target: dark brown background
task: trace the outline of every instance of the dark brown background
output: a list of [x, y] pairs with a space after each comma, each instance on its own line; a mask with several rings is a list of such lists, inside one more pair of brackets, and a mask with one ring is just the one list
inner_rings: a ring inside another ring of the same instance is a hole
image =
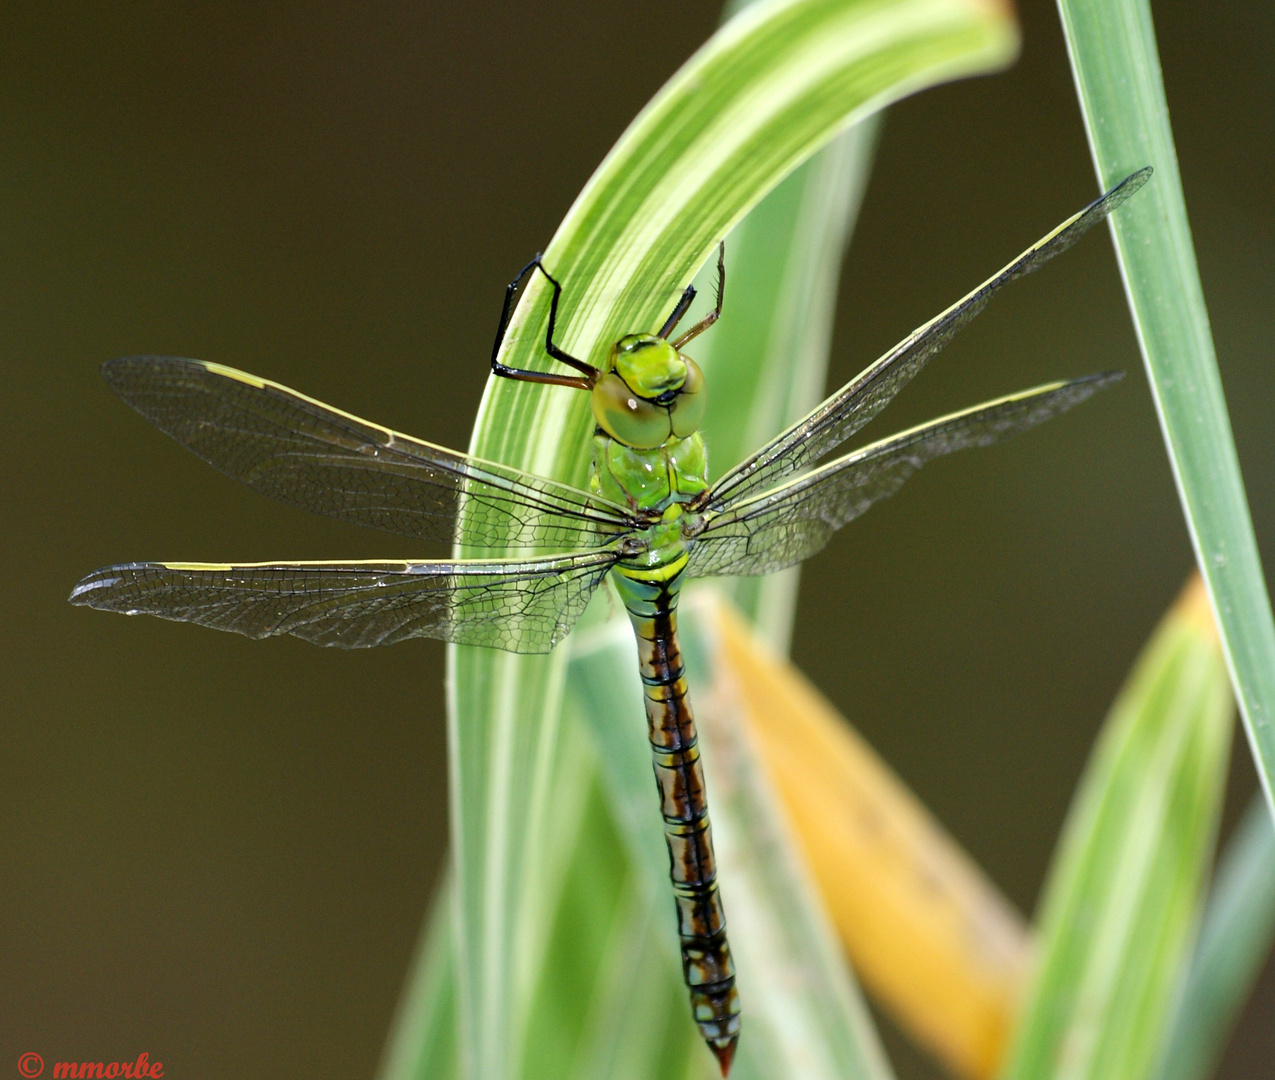
[[[0, 1078], [21, 1053], [113, 1060], [149, 1051], [173, 1077], [371, 1076], [447, 840], [441, 644], [419, 643], [354, 655], [73, 610], [64, 597], [83, 572], [125, 558], [409, 557], [411, 544], [295, 513], [238, 488], [156, 433], [111, 396], [95, 373], [103, 358], [147, 350], [236, 364], [442, 444], [465, 445], [504, 282], [541, 245], [626, 122], [717, 23], [716, 4], [434, 2], [420, 5], [7, 5], [0, 15], [0, 340], [5, 582], [0, 661], [3, 684]], [[1100, 234], [996, 303], [878, 423], [886, 430], [1048, 378], [1120, 366], [1132, 377], [1084, 410], [1005, 448], [937, 464], [838, 540], [805, 574], [794, 658], [867, 734], [1022, 909], [1030, 910], [1091, 736], [1133, 656], [1189, 570], [1190, 555], [1106, 235]], [[892, 109], [846, 271], [832, 368], [837, 383], [1097, 193], [1053, 7], [1024, 3], [1025, 53], [1009, 74], [939, 89]], [[1269, 4], [1165, 4], [1157, 11], [1168, 90], [1208, 303], [1256, 523], [1269, 565], [1274, 551], [1275, 215], [1271, 208], [1275, 19]], [[1227, 1078], [1268, 1076], [1275, 1047], [1275, 981], [1268, 978], [1224, 1067]], [[1238, 749], [1228, 821], [1254, 787], [1246, 750]], [[904, 1076], [931, 1076], [931, 1067], [893, 1041]]]

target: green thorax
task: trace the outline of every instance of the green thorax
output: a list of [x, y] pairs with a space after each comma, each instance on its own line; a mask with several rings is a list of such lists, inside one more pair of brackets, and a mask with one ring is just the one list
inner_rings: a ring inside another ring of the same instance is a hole
[[663, 567], [685, 558], [686, 550], [683, 540], [683, 506], [708, 488], [706, 455], [701, 435], [697, 432], [685, 438], [672, 438], [655, 449], [640, 449], [627, 446], [599, 430], [595, 435], [595, 450], [590, 472], [590, 489], [601, 496], [657, 518], [637, 535], [645, 542], [645, 551], [629, 562], [642, 567]]
[[658, 447], [647, 449], [630, 447], [598, 429], [594, 438], [594, 456], [590, 474], [590, 489], [598, 495], [626, 506], [635, 511], [653, 514], [663, 513], [675, 503], [686, 503], [707, 488], [707, 461], [702, 437], [697, 431], [685, 438], [673, 437]]
[[597, 424], [590, 490], [653, 521], [640, 535], [646, 550], [631, 561], [634, 568], [672, 567], [687, 555], [683, 539], [682, 507], [708, 488], [706, 452], [698, 428], [705, 401], [703, 374], [693, 360], [680, 353], [663, 338], [643, 333], [622, 338], [611, 350], [607, 363], [592, 393], [592, 406]]

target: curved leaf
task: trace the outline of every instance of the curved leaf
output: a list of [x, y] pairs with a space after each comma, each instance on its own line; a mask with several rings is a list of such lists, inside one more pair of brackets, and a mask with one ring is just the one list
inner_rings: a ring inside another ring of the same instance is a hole
[[[557, 342], [576, 356], [596, 363], [619, 335], [660, 325], [680, 292], [723, 235], [775, 185], [839, 131], [896, 99], [929, 84], [1001, 65], [1011, 58], [1017, 41], [1008, 8], [987, 0], [766, 0], [733, 19], [688, 62], [636, 119], [587, 185], [545, 252], [545, 263], [564, 285]], [[542, 660], [454, 647], [449, 652], [450, 766], [462, 1063], [467, 1076], [505, 1080], [517, 1076], [553, 911], [579, 823], [560, 810], [563, 799], [583, 807], [591, 782], [590, 765], [571, 749], [578, 733], [561, 719], [566, 649]], [[576, 391], [494, 380], [487, 387], [470, 451], [479, 456], [576, 484], [583, 481], [591, 445], [588, 400]], [[541, 368], [549, 292], [538, 279], [529, 285], [513, 317], [500, 359], [511, 367]]]

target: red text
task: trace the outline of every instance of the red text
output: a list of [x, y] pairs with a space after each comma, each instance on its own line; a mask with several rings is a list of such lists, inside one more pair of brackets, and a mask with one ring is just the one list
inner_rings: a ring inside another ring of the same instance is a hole
[[114, 1080], [114, 1078], [163, 1078], [163, 1065], [160, 1061], [151, 1062], [147, 1052], [142, 1052], [135, 1061], [123, 1062], [55, 1062], [52, 1075], [56, 1079], [81, 1080], [81, 1078], [92, 1078], [92, 1080]]

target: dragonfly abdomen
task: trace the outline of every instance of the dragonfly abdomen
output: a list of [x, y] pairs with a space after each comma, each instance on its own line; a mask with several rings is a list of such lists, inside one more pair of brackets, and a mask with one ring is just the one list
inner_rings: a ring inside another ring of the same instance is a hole
[[693, 1015], [701, 1034], [722, 1065], [723, 1076], [729, 1068], [740, 1028], [740, 1007], [718, 883], [698, 741], [677, 635], [676, 607], [682, 569], [649, 570], [619, 566], [614, 573], [636, 634], [655, 777], [660, 800], [676, 907], [684, 978], [690, 994]]

